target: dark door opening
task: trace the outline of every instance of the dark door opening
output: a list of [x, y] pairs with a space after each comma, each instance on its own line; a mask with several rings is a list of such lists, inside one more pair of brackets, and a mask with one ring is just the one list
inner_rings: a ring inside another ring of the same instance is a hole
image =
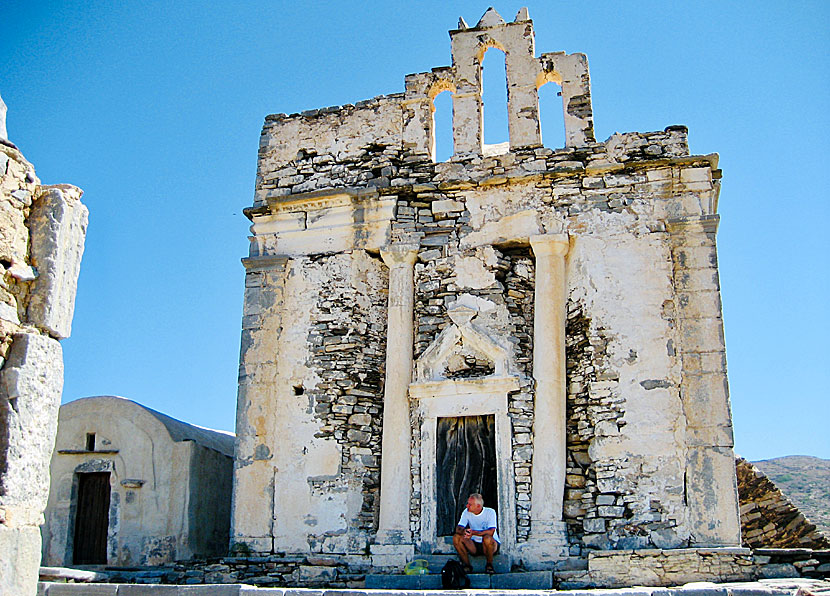
[[436, 469], [437, 504], [437, 528], [438, 536], [452, 535], [470, 494], [479, 492], [483, 496], [485, 506], [498, 510], [495, 440], [495, 415], [439, 418], [437, 422]]
[[110, 472], [97, 472], [79, 474], [77, 505], [76, 510], [73, 550], [73, 564], [106, 564], [108, 523], [110, 499]]

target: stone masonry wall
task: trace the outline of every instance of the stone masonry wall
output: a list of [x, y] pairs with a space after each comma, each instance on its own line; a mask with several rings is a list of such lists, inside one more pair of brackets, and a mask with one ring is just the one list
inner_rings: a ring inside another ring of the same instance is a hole
[[[0, 593], [28, 595], [35, 593], [41, 552], [40, 530], [49, 490], [49, 461], [54, 445], [58, 411], [63, 383], [63, 360], [59, 340], [69, 336], [77, 281], [87, 222], [87, 208], [80, 203], [81, 190], [71, 185], [42, 186], [32, 167], [15, 145], [0, 137], [0, 309]], [[5, 137], [5, 106], [0, 99], [0, 131]]]
[[[363, 271], [355, 284], [351, 275], [359, 267], [337, 266], [345, 259], [343, 255], [327, 255], [316, 260], [314, 266], [334, 273], [328, 278], [328, 292], [320, 295], [311, 318], [311, 330], [308, 340], [313, 352], [306, 365], [321, 378], [309, 391], [309, 400], [321, 425], [317, 434], [319, 438], [334, 438], [341, 447], [341, 474], [349, 477], [349, 484], [358, 483], [363, 499], [358, 518], [349, 524], [349, 531], [360, 535], [362, 542], [377, 526], [377, 498], [379, 479], [382, 403], [382, 372], [386, 346], [384, 313], [385, 307], [386, 277], [380, 269], [380, 264], [364, 256], [365, 263], [375, 265]], [[339, 480], [320, 479], [310, 481], [313, 489], [322, 493], [335, 488]], [[306, 388], [297, 386], [294, 392], [304, 392]]]
[[[637, 242], [661, 247], [666, 233], [661, 218], [705, 211], [714, 203], [717, 189], [711, 182], [700, 184], [697, 172], [710, 172], [710, 158], [664, 157], [687, 151], [684, 128], [674, 126], [663, 133], [615, 135], [606, 143], [585, 148], [560, 150], [538, 149], [440, 164], [410, 160], [414, 177], [394, 181], [402, 186], [376, 189], [380, 196], [394, 196], [397, 204], [390, 236], [420, 238], [419, 260], [416, 266], [416, 329], [414, 355], [416, 359], [449, 323], [446, 307], [464, 293], [499, 306], [491, 327], [514, 342], [516, 363], [522, 375], [529, 376], [532, 351], [533, 258], [528, 248], [516, 249], [501, 234], [513, 225], [520, 236], [563, 226], [575, 233], [587, 252], [595, 250], [587, 241], [606, 234], [633, 235], [620, 240], [630, 251]], [[580, 367], [569, 381], [570, 426], [577, 425], [569, 440], [569, 481], [566, 510], [575, 555], [583, 548], [622, 548], [684, 545], [690, 535], [682, 527], [682, 465], [675, 459], [668, 462], [654, 456], [597, 457], [597, 443], [616, 439], [626, 432], [625, 400], [605, 346], [616, 337], [605, 337], [600, 327], [591, 333]], [[517, 492], [517, 540], [528, 536], [532, 414], [532, 385], [510, 396]], [[667, 510], [660, 496], [638, 494], [642, 474], [659, 477], [661, 468], [681, 479], [672, 483]], [[413, 500], [410, 504], [412, 530], [417, 532], [420, 507], [418, 437], [414, 432], [412, 451]], [[637, 384], [644, 395], [670, 394], [677, 400], [677, 378], [640, 379]], [[488, 372], [489, 363], [476, 360], [475, 354], [459, 354], [457, 370], [451, 372], [460, 377]], [[590, 287], [592, 277], [605, 275], [605, 271], [583, 272], [582, 257], [576, 252], [570, 276], [576, 286]], [[637, 349], [618, 347], [628, 365], [639, 366]], [[299, 161], [316, 159], [310, 147], [297, 152]], [[363, 165], [374, 159], [371, 146], [363, 147]], [[321, 425], [320, 437], [333, 432], [326, 424]], [[587, 311], [597, 307], [596, 302], [579, 307]], [[375, 486], [373, 468], [367, 486]], [[666, 271], [670, 271], [667, 248], [665, 252]], [[469, 182], [457, 181], [462, 171]], [[250, 213], [254, 215], [266, 207], [255, 207]], [[321, 362], [309, 363], [320, 371]], [[574, 300], [586, 292], [580, 288]], [[392, 155], [388, 146], [381, 154]]]

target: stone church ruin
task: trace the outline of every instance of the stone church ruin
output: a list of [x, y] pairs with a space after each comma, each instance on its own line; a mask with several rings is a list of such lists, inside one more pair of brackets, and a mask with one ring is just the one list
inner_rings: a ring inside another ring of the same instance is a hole
[[[245, 211], [252, 223], [246, 275], [239, 385], [231, 542], [237, 552], [335, 557], [339, 565], [380, 573], [396, 570], [415, 556], [452, 552], [450, 535], [469, 492], [482, 492], [498, 513], [503, 558], [524, 570], [545, 569], [599, 552], [631, 554], [631, 550], [740, 547], [740, 529], [716, 252], [717, 210], [721, 174], [717, 155], [690, 155], [685, 126], [671, 126], [658, 132], [615, 134], [602, 143], [595, 140], [588, 63], [584, 54], [535, 53], [533, 27], [525, 8], [509, 23], [490, 8], [474, 28], [462, 22], [451, 34], [452, 65], [405, 77], [405, 91], [339, 107], [267, 116], [260, 140], [254, 204]], [[505, 53], [509, 147], [483, 144], [482, 58], [492, 48]], [[566, 147], [546, 148], [541, 139], [538, 89], [549, 82], [560, 86]], [[443, 91], [452, 93], [454, 155], [446, 162], [435, 161], [434, 98]]]

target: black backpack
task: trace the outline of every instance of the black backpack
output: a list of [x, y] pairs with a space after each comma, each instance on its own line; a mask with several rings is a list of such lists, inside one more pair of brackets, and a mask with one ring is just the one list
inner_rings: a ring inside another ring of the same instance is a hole
[[470, 580], [464, 570], [460, 562], [452, 559], [446, 563], [441, 572], [443, 588], [466, 588], [470, 587]]

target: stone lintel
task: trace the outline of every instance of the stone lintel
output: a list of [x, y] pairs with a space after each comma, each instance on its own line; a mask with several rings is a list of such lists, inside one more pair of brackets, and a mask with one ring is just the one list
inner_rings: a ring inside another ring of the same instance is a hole
[[520, 386], [519, 377], [513, 376], [502, 376], [498, 377], [489, 377], [454, 380], [450, 379], [409, 384], [409, 394], [414, 399], [426, 399], [452, 395], [459, 395], [477, 393], [505, 393], [518, 390]]

